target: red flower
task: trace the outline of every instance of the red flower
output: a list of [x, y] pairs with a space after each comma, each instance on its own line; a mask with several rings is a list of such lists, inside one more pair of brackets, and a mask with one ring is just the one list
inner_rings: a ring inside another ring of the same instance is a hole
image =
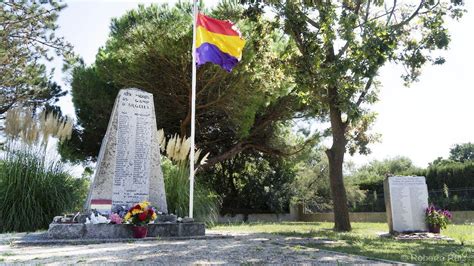
[[138, 217], [140, 221], [144, 221], [147, 217], [148, 214], [146, 210], [145, 212], [140, 213], [138, 216]]
[[154, 213], [153, 209], [149, 209], [148, 212], [149, 216], [152, 217]]
[[135, 209], [140, 210], [141, 209], [140, 205], [136, 204], [138, 205], [135, 205], [132, 209], [132, 210]]

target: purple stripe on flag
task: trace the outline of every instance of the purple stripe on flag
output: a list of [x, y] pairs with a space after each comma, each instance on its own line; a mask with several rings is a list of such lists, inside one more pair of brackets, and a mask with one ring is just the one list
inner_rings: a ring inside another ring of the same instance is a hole
[[216, 46], [212, 44], [208, 43], [202, 43], [196, 50], [196, 62], [197, 66], [199, 66], [209, 62], [220, 65], [224, 69], [229, 72], [231, 71], [234, 66], [238, 63], [238, 59], [228, 54], [223, 52]]

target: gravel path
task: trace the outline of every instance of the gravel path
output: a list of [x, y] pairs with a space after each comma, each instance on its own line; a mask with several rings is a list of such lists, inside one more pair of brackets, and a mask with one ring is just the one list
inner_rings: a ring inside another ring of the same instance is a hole
[[290, 237], [262, 234], [233, 233], [208, 230], [206, 234], [232, 234], [234, 238], [226, 238], [178, 240], [162, 240], [127, 243], [112, 243], [81, 245], [18, 246], [9, 245], [10, 239], [21, 237], [21, 234], [11, 235], [0, 235], [0, 264], [7, 263], [46, 264], [57, 265], [82, 263], [83, 264], [98, 264], [107, 263], [128, 264], [132, 263], [141, 264], [238, 264], [246, 263], [291, 264], [325, 263], [330, 264], [383, 264], [383, 262], [371, 260], [362, 257], [324, 251], [304, 246], [305, 244], [325, 241], [315, 239]]

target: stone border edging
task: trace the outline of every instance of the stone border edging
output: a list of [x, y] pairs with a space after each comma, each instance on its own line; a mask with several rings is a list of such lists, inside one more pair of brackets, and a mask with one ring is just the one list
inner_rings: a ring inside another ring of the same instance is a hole
[[418, 264], [407, 263], [405, 262], [395, 261], [370, 257], [365, 256], [356, 254], [347, 253], [335, 251], [324, 249], [317, 247], [316, 247], [317, 249], [325, 252], [332, 253], [339, 255], [346, 255], [357, 256], [366, 259], [366, 260], [377, 261], [393, 264], [400, 265], [414, 266]]
[[93, 238], [85, 239], [38, 239], [20, 240], [12, 241], [11, 245], [16, 246], [34, 246], [57, 245], [84, 245], [95, 244], [114, 243], [137, 242], [163, 241], [184, 240], [200, 240], [221, 239], [234, 238], [234, 236], [228, 235], [206, 235], [207, 236], [171, 237], [148, 237], [143, 239], [129, 238], [122, 238], [100, 239]]

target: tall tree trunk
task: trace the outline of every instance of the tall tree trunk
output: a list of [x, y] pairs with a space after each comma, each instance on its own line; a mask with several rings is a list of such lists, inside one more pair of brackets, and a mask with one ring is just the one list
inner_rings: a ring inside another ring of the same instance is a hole
[[341, 112], [335, 105], [331, 104], [330, 109], [331, 126], [332, 130], [333, 143], [331, 149], [325, 150], [328, 157], [329, 165], [329, 172], [331, 192], [333, 203], [334, 217], [335, 225], [334, 229], [337, 231], [351, 231], [351, 226], [349, 218], [349, 212], [347, 204], [347, 199], [343, 176], [343, 166], [346, 142], [345, 133], [346, 123], [341, 120]]
[[180, 128], [180, 136], [181, 138], [185, 138], [190, 136], [190, 134], [188, 134], [188, 130], [190, 125], [191, 116], [190, 113], [188, 113], [184, 120], [181, 121]]
[[334, 216], [334, 220], [335, 224], [334, 229], [337, 231], [351, 231], [351, 226], [349, 218], [349, 213], [347, 205], [347, 198], [343, 178], [343, 162], [344, 152], [340, 152], [338, 147], [336, 148], [334, 144], [331, 149], [326, 151], [329, 161], [329, 169], [330, 181], [331, 193], [333, 201]]

